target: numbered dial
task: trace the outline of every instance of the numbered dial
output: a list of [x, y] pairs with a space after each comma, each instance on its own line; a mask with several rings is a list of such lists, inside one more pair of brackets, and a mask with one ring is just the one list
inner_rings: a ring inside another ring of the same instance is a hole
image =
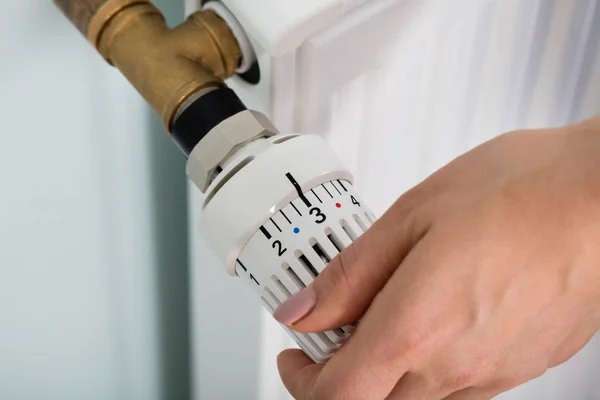
[[[285, 175], [298, 193], [297, 198], [281, 209], [267, 221], [251, 239], [238, 257], [236, 271], [239, 276], [244, 278], [259, 293], [263, 305], [272, 313], [286, 299], [311, 283], [335, 256], [354, 241], [371, 226], [376, 218], [365, 206], [354, 191], [350, 182], [345, 180], [334, 180], [326, 182], [305, 192], [301, 191], [294, 177], [289, 173]], [[335, 330], [318, 333], [305, 334], [296, 332], [284, 327], [297, 344], [316, 362], [324, 362], [333, 355], [340, 345], [354, 330], [356, 326], [350, 325]]]

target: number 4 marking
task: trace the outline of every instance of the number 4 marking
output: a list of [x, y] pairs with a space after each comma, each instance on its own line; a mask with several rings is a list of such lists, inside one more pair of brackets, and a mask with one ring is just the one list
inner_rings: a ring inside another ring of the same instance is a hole
[[356, 205], [360, 207], [360, 203], [357, 201], [353, 195], [351, 195], [352, 204]]

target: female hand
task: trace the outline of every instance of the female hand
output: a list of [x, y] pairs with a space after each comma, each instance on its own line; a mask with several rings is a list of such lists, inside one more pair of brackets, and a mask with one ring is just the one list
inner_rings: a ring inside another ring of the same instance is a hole
[[561, 128], [513, 132], [497, 137], [453, 161], [405, 194], [363, 235], [331, 262], [311, 286], [281, 305], [273, 317], [301, 332], [323, 331], [361, 320], [353, 337], [324, 365], [315, 365], [299, 350], [287, 350], [278, 357], [278, 365], [283, 382], [296, 399], [325, 400], [348, 399], [373, 400], [457, 400], [488, 399], [534, 378], [571, 357], [587, 343], [600, 327], [600, 118]]

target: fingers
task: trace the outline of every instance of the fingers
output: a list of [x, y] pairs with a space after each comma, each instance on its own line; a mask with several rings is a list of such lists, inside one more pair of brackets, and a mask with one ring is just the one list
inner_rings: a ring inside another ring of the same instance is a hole
[[312, 400], [310, 393], [317, 377], [323, 366], [315, 364], [300, 350], [295, 349], [291, 349], [282, 352], [278, 357], [277, 363], [281, 379], [289, 393], [296, 399], [307, 400]]
[[[320, 369], [306, 365], [306, 358], [300, 358], [288, 364], [299, 366], [291, 369], [293, 373], [281, 372], [286, 385], [297, 399], [323, 400], [336, 399], [379, 400], [388, 398], [394, 400], [439, 400], [453, 392], [465, 399], [486, 399], [491, 391], [473, 390], [456, 392], [485, 380], [487, 374], [481, 365], [472, 365], [459, 357], [455, 367], [450, 360], [447, 365], [436, 357], [440, 352], [451, 353], [447, 358], [452, 359], [457, 351], [456, 335], [470, 326], [470, 309], [464, 304], [461, 285], [448, 285], [449, 280], [459, 280], [464, 277], [456, 266], [464, 264], [463, 253], [448, 250], [455, 245], [451, 242], [445, 243], [441, 240], [445, 235], [437, 229], [432, 229], [416, 244], [371, 303], [358, 328], [349, 341]], [[426, 370], [435, 360], [438, 365], [429, 376], [439, 381], [432, 382], [423, 377], [416, 376], [409, 372]], [[453, 268], [450, 276], [442, 266]], [[464, 312], [457, 312], [456, 307], [461, 308]], [[469, 347], [459, 355], [470, 351]], [[463, 400], [458, 397], [450, 400]]]
[[[385, 399], [392, 391], [401, 377], [405, 375], [410, 367], [418, 368], [419, 360], [424, 360], [429, 356], [426, 352], [431, 342], [429, 316], [424, 314], [420, 287], [411, 288], [413, 282], [423, 283], [424, 278], [417, 275], [423, 274], [419, 267], [421, 261], [427, 262], [433, 244], [426, 235], [411, 251], [400, 268], [396, 270], [384, 289], [375, 298], [356, 331], [350, 339], [327, 363], [315, 381], [313, 389], [314, 400], [342, 398], [346, 399], [375, 400]], [[415, 393], [414, 399], [420, 399], [427, 385], [423, 384], [411, 389], [411, 393]]]
[[382, 288], [414, 244], [423, 236], [427, 229], [427, 224], [416, 219], [413, 204], [417, 203], [417, 196], [411, 191], [398, 200], [368, 231], [331, 261], [309, 287], [291, 297], [276, 310], [273, 317], [280, 322], [300, 332], [317, 332], [336, 328], [353, 323], [364, 315], [373, 298]]

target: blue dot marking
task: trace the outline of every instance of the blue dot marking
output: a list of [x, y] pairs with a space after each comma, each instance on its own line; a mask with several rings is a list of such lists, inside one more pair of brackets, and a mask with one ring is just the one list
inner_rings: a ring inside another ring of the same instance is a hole
[[295, 227], [293, 231], [295, 234], [298, 234], [300, 231], [301, 230], [297, 227]]

